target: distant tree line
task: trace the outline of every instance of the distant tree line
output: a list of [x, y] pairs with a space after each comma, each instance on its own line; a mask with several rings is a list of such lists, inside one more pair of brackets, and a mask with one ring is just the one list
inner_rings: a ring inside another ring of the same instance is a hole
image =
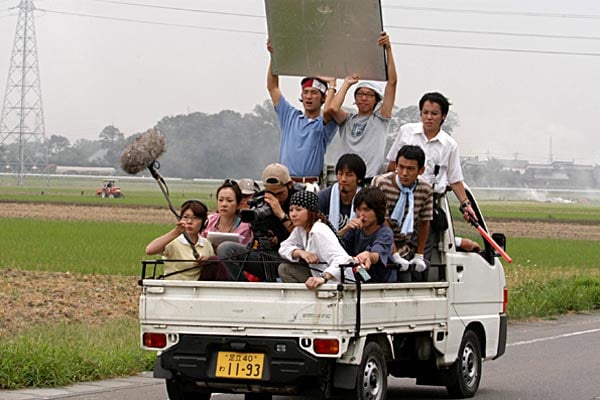
[[[155, 125], [166, 137], [167, 149], [160, 159], [162, 176], [186, 178], [224, 178], [259, 177], [266, 164], [278, 161], [280, 135], [278, 120], [270, 100], [265, 100], [262, 105], [256, 105], [251, 113], [242, 114], [229, 110], [224, 110], [214, 114], [209, 114], [198, 112], [185, 115], [169, 116], [163, 118]], [[49, 163], [61, 165], [113, 167], [120, 171], [120, 153], [140, 132], [127, 137], [116, 126], [106, 126], [99, 134], [99, 140], [79, 139], [72, 143], [64, 136], [52, 135], [47, 141]], [[416, 122], [420, 120], [418, 108], [414, 106], [394, 110], [387, 144], [389, 149], [400, 126], [409, 122]], [[459, 124], [457, 116], [451, 112], [444, 125], [444, 129], [450, 132]]]

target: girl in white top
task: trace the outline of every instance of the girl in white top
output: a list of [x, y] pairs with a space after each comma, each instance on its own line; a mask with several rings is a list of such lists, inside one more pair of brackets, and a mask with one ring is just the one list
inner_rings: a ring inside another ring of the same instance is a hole
[[[313, 289], [326, 282], [340, 282], [341, 274], [339, 264], [350, 264], [352, 259], [343, 248], [333, 230], [320, 219], [326, 220], [324, 216], [319, 213], [317, 194], [307, 191], [295, 192], [290, 201], [290, 213], [289, 218], [295, 227], [288, 238], [280, 244], [279, 255], [286, 260], [297, 262], [303, 259], [308, 265], [282, 263], [278, 270], [282, 282], [304, 282], [308, 289]], [[345, 280], [352, 282], [354, 279], [351, 268], [345, 268]]]

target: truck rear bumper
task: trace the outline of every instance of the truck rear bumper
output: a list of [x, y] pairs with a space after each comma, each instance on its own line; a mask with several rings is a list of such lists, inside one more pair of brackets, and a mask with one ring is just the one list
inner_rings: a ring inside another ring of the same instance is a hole
[[[180, 340], [178, 344], [160, 354], [155, 365], [154, 376], [162, 378], [176, 377], [195, 382], [198, 386], [206, 388], [217, 388], [223, 391], [243, 391], [252, 386], [268, 387], [271, 391], [284, 393], [301, 392], [308, 378], [313, 384], [309, 386], [314, 388], [315, 378], [324, 378], [328, 376], [328, 365], [333, 360], [316, 357], [300, 349], [296, 340], [291, 339], [244, 337], [233, 336], [229, 337], [201, 336], [193, 335], [180, 335]], [[217, 357], [219, 352], [227, 352], [264, 354], [264, 362], [261, 379], [252, 379], [224, 377], [217, 376]]]
[[507, 316], [504, 312], [500, 314], [499, 328], [498, 347], [496, 355], [493, 359], [496, 359], [500, 357], [505, 353], [507, 340]]

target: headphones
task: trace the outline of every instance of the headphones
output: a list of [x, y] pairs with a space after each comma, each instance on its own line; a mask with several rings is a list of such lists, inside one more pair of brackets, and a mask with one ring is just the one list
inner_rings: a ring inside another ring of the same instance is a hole
[[193, 203], [199, 204], [203, 209], [204, 211], [205, 217], [203, 218], [203, 222], [201, 228], [200, 227], [200, 232], [204, 231], [208, 223], [208, 208], [205, 203], [199, 200], [195, 199], [189, 199], [191, 200], [187, 200], [181, 205], [180, 209], [182, 209], [187, 206]]

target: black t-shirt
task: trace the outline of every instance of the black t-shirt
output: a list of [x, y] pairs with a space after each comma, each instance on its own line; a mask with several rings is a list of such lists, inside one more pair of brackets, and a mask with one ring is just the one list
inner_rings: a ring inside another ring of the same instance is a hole
[[[318, 205], [321, 212], [329, 218], [329, 213], [332, 185], [322, 190], [317, 193], [318, 199]], [[338, 231], [348, 224], [352, 208], [350, 204], [343, 204], [339, 199], [340, 205], [340, 210], [339, 221], [330, 221], [332, 225], [337, 226]]]

